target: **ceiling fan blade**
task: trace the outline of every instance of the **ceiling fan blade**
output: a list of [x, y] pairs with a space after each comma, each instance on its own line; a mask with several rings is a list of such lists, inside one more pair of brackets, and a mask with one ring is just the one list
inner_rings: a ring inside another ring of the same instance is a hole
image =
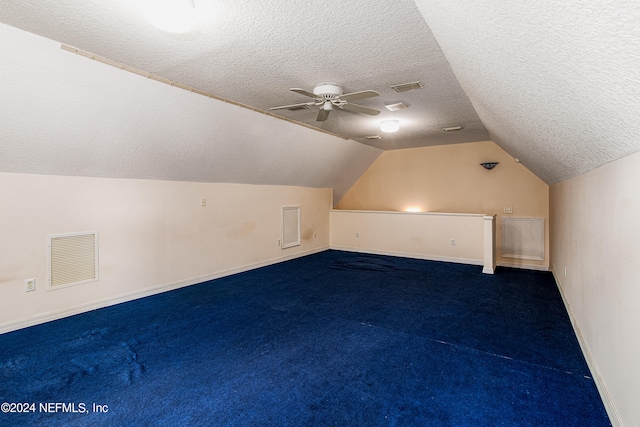
[[338, 108], [355, 112], [362, 113], [370, 115], [377, 115], [381, 112], [380, 111], [362, 106], [355, 104], [346, 103]]
[[297, 93], [313, 98], [318, 98], [318, 96], [314, 94], [303, 89], [297, 88], [291, 88], [290, 90]]
[[317, 116], [316, 121], [326, 121], [328, 117], [331, 110], [326, 110], [322, 108], [321, 108]]
[[354, 92], [346, 94], [340, 95], [340, 99], [347, 101], [374, 97], [379, 96], [379, 93], [375, 91], [371, 90], [366, 90], [364, 91]]
[[274, 107], [270, 108], [270, 110], [289, 109], [302, 108], [310, 106], [315, 105], [315, 102], [308, 102], [306, 103], [302, 103], [289, 105]]

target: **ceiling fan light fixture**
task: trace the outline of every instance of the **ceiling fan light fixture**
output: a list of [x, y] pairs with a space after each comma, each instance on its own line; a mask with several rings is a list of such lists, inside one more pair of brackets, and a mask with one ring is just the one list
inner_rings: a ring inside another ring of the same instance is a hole
[[378, 115], [381, 111], [353, 103], [351, 101], [379, 96], [378, 92], [371, 90], [366, 90], [344, 94], [342, 88], [333, 83], [321, 83], [314, 88], [312, 92], [299, 88], [292, 88], [289, 90], [313, 99], [313, 101], [289, 105], [275, 107], [271, 107], [270, 110], [279, 110], [284, 109], [291, 110], [314, 106], [320, 107], [316, 120], [319, 122], [326, 121], [330, 113], [336, 106], [338, 110], [346, 110], [355, 113], [361, 113], [371, 115]]
[[399, 121], [397, 120], [385, 120], [380, 123], [380, 130], [383, 132], [390, 133], [397, 132], [399, 129]]

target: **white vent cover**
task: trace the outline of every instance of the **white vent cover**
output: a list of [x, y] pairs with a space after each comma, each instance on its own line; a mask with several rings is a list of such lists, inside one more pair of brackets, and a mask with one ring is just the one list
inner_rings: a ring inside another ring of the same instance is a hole
[[388, 104], [384, 107], [391, 111], [397, 111], [399, 110], [408, 108], [408, 105], [405, 104], [401, 102], [400, 103]]
[[282, 206], [282, 249], [300, 245], [300, 206]]
[[503, 257], [536, 260], [544, 260], [545, 239], [544, 228], [544, 218], [523, 218], [503, 217], [502, 222], [503, 245], [502, 249]]
[[417, 81], [415, 82], [406, 83], [402, 84], [399, 84], [391, 86], [392, 89], [398, 93], [408, 91], [410, 90], [421, 89], [424, 87], [421, 82]]
[[98, 231], [52, 235], [48, 235], [47, 267], [49, 289], [57, 289], [90, 282], [98, 280]]

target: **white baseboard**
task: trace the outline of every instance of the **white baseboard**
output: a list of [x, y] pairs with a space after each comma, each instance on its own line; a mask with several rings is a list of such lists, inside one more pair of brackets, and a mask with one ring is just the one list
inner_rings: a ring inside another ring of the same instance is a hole
[[523, 264], [504, 262], [498, 262], [497, 265], [498, 266], [513, 268], [532, 270], [539, 271], [548, 271], [550, 270], [548, 266], [535, 265], [531, 264]]
[[409, 258], [456, 263], [482, 266], [484, 264], [484, 260], [469, 259], [463, 258], [459, 258], [445, 257], [425, 254], [400, 252], [368, 249], [349, 247], [344, 247], [332, 245], [329, 249], [351, 252], [356, 252], [369, 254], [382, 255], [395, 256]]
[[210, 275], [192, 278], [187, 280], [165, 284], [91, 302], [48, 312], [29, 317], [0, 324], [0, 334], [5, 333], [74, 315], [117, 304], [165, 292], [243, 272], [313, 254], [325, 251], [330, 248], [326, 246], [285, 256], [275, 258], [260, 262], [249, 264], [215, 273]]
[[611, 398], [610, 394], [603, 380], [597, 365], [591, 354], [584, 338], [574, 316], [573, 312], [564, 292], [561, 282], [558, 277], [552, 269], [552, 273], [557, 284], [564, 304], [570, 318], [571, 323], [588, 366], [593, 376], [593, 378], [613, 427], [622, 427], [623, 425]]

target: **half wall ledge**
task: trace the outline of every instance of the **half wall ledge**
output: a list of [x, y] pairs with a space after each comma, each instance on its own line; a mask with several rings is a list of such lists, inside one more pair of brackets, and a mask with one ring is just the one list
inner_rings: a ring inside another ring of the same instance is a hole
[[481, 214], [427, 212], [372, 211], [356, 210], [331, 210], [330, 215], [330, 247], [337, 250], [388, 255], [483, 266], [483, 274], [493, 274], [496, 267], [495, 217]]

